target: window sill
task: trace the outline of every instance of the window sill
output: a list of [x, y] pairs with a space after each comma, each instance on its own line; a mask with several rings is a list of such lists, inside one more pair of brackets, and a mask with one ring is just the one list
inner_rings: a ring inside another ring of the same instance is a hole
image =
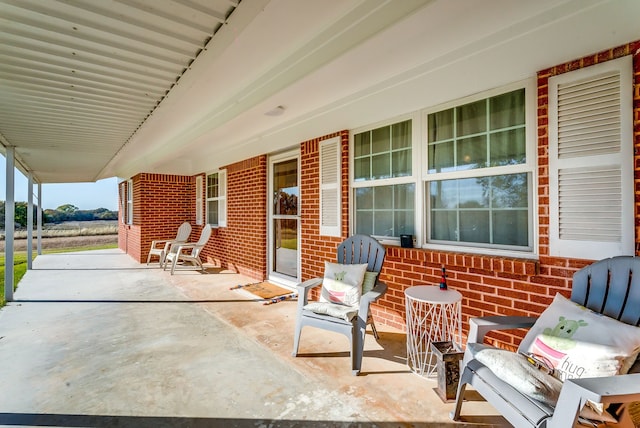
[[421, 247], [416, 247], [427, 250], [437, 251], [460, 254], [460, 253], [491, 257], [514, 258], [512, 259], [532, 260], [537, 261], [539, 258], [538, 254], [532, 252], [501, 249], [497, 249], [478, 247], [472, 247], [445, 245], [429, 244], [431, 245], [424, 245]]
[[427, 248], [404, 248], [397, 245], [387, 247], [387, 255], [393, 258], [397, 258], [400, 262], [416, 260], [421, 264], [445, 265], [449, 267], [454, 266], [459, 266], [479, 271], [493, 272], [499, 274], [514, 275], [520, 277], [538, 275], [539, 267], [539, 259], [531, 257], [525, 257], [521, 254], [515, 256], [502, 253], [490, 254], [486, 252], [482, 253], [471, 253], [464, 249], [454, 250], [450, 248], [444, 250], [431, 247]]

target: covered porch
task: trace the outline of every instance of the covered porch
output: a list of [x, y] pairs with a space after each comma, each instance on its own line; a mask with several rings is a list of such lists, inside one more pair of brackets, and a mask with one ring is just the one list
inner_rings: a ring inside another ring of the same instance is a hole
[[[463, 326], [475, 315], [539, 315], [557, 294], [570, 294], [572, 273], [596, 259], [638, 252], [640, 144], [640, 34], [635, 21], [640, 3], [629, 0], [551, 0], [513, 4], [504, 1], [358, 0], [312, 1], [284, 0], [167, 2], [150, 7], [136, 0], [113, 2], [113, 9], [90, 3], [0, 1], [7, 22], [3, 91], [6, 95], [0, 122], [0, 151], [7, 156], [7, 231], [13, 230], [13, 163], [35, 185], [119, 178], [120, 251], [37, 257], [11, 304], [0, 312], [0, 358], [12, 362], [0, 370], [3, 381], [0, 411], [7, 424], [69, 426], [98, 425], [280, 425], [447, 426], [450, 407], [433, 392], [435, 384], [409, 372], [405, 363], [404, 292], [409, 286], [434, 283], [445, 264], [451, 287], [463, 293]], [[300, 358], [292, 359], [293, 302], [264, 306], [229, 286], [285, 276], [291, 284], [320, 275], [339, 242], [356, 232], [374, 235], [387, 246], [387, 258], [380, 276], [390, 288], [372, 312], [383, 334], [378, 344], [369, 337], [360, 378], [350, 376], [345, 339], [305, 330]], [[141, 265], [152, 240], [170, 236], [184, 220], [193, 224], [195, 236], [207, 224], [217, 228], [201, 256], [228, 271], [174, 275]], [[575, 85], [588, 93], [577, 115], [578, 137], [556, 131], [567, 115], [557, 101]], [[297, 271], [291, 276], [277, 264], [279, 230], [291, 232], [290, 248], [297, 248]], [[472, 402], [470, 423], [495, 423], [489, 406]], [[493, 336], [495, 344], [513, 346], [522, 338], [518, 333]], [[283, 193], [297, 208], [280, 212], [275, 208]], [[453, 115], [468, 111], [474, 125], [467, 130]], [[592, 102], [603, 126], [583, 127], [594, 122], [587, 108]], [[407, 247], [400, 244], [402, 234], [415, 241]], [[487, 127], [493, 112], [503, 119]], [[459, 122], [461, 132], [448, 131]]]
[[1, 365], [0, 426], [124, 426], [147, 427], [176, 426], [359, 426], [363, 427], [430, 426], [508, 427], [488, 404], [480, 401], [468, 404], [465, 424], [452, 423], [448, 416], [453, 404], [444, 404], [434, 390], [437, 383], [410, 372], [406, 364], [405, 333], [380, 325], [379, 342], [368, 332], [361, 376], [353, 377], [349, 369], [348, 342], [343, 336], [311, 328], [304, 329], [299, 358], [291, 358], [295, 300], [266, 306], [244, 291], [229, 289], [235, 285], [256, 282], [249, 277], [213, 268], [204, 274], [194, 270], [181, 270], [172, 276], [153, 265], [141, 265], [118, 249], [38, 256], [17, 289], [14, 300], [0, 312], [0, 359], [9, 363]]

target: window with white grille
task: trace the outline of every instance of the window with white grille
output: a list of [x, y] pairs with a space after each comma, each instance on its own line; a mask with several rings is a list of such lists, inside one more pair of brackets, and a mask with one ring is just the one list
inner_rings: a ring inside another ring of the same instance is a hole
[[502, 88], [467, 99], [465, 103], [456, 103], [447, 108], [428, 113], [426, 117], [427, 129], [427, 148], [425, 185], [428, 207], [428, 242], [436, 245], [461, 246], [523, 252], [530, 252], [534, 250], [532, 196], [532, 179], [534, 168], [531, 134], [527, 130], [531, 125], [532, 92], [524, 81], [510, 90]]
[[207, 187], [206, 191], [207, 211], [207, 223], [215, 227], [226, 227], [227, 223], [227, 193], [226, 170], [221, 170], [217, 172], [207, 175]]
[[416, 174], [413, 167], [413, 118], [404, 120], [355, 133], [353, 137], [353, 176], [351, 185], [353, 190], [355, 233], [372, 235], [376, 238], [399, 243], [401, 234], [415, 235]]
[[633, 254], [635, 238], [633, 218], [634, 191], [633, 186], [632, 95], [632, 69], [631, 56], [549, 78], [549, 172], [550, 220], [549, 245], [550, 255], [556, 256], [597, 259], [626, 254]]
[[128, 179], [127, 184], [126, 196], [127, 200], [127, 212], [126, 223], [131, 225], [132, 223], [133, 225], [133, 181]]

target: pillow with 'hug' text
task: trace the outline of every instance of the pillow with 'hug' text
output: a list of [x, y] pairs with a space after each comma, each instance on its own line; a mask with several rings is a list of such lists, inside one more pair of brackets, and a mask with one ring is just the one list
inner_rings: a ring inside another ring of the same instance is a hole
[[532, 353], [544, 361], [554, 369], [556, 377], [563, 381], [572, 378], [599, 377], [626, 374], [640, 352], [640, 328], [622, 322], [590, 310], [569, 300], [558, 293], [552, 303], [541, 315], [520, 344], [519, 351], [525, 353]]

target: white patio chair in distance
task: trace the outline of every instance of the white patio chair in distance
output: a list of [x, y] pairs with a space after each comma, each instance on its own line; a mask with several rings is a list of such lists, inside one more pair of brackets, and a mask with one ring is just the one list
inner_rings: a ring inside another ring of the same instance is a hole
[[163, 268], [165, 271], [168, 263], [171, 263], [171, 275], [173, 275], [176, 266], [178, 262], [190, 262], [204, 271], [204, 268], [199, 256], [202, 249], [206, 244], [211, 236], [212, 230], [211, 225], [206, 225], [202, 230], [199, 240], [194, 243], [180, 243], [172, 244], [165, 256], [165, 262]]
[[192, 228], [189, 222], [184, 222], [179, 227], [177, 231], [175, 239], [154, 240], [151, 242], [151, 246], [147, 258], [147, 266], [150, 263], [152, 256], [158, 256], [160, 268], [162, 267], [167, 253], [171, 244], [176, 243], [185, 243], [188, 241]]

